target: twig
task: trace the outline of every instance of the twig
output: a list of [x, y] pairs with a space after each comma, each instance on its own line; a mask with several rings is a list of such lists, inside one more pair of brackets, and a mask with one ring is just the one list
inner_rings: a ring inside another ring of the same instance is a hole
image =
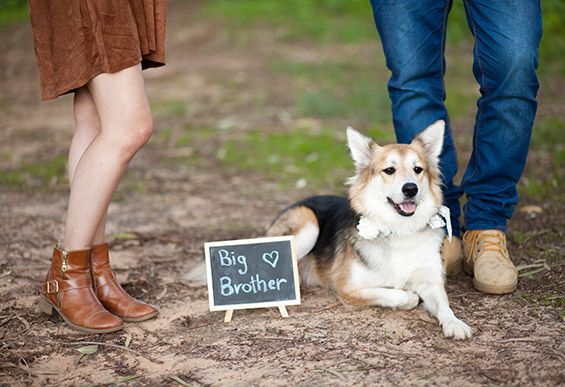
[[57, 375], [59, 374], [55, 372], [37, 371], [33, 371], [20, 364], [21, 365], [17, 365], [12, 363], [3, 363], [5, 364], [0, 364], [0, 369], [5, 368], [16, 368], [34, 375]]
[[164, 361], [156, 359], [154, 359], [147, 355], [143, 354], [139, 352], [126, 347], [114, 344], [101, 342], [96, 342], [87, 341], [83, 342], [69, 342], [64, 344], [75, 345], [101, 345], [124, 350], [145, 358], [151, 361], [159, 364], [163, 364], [165, 362]]
[[521, 342], [532, 342], [541, 341], [537, 338], [525, 337], [519, 337], [517, 338], [504, 339], [497, 341], [500, 343]]
[[536, 268], [545, 267], [546, 264], [544, 259], [543, 263], [537, 263], [526, 265], [519, 265], [517, 266], [517, 270], [520, 271], [529, 268]]
[[14, 316], [12, 315], [8, 317], [4, 320], [0, 322], [0, 326], [1, 326], [10, 321]]
[[160, 300], [166, 295], [167, 291], [167, 286], [165, 285], [162, 291], [159, 295], [157, 295], [156, 299], [159, 301]]
[[319, 313], [325, 311], [329, 309], [331, 309], [342, 304], [342, 302], [340, 301], [338, 301], [331, 304], [321, 308], [315, 310], [310, 313]]
[[329, 373], [339, 378], [340, 379], [345, 380], [346, 378], [338, 373], [330, 369], [324, 368], [318, 368], [314, 370], [316, 370], [324, 372], [324, 371]]
[[[20, 367], [22, 369], [28, 372], [28, 376], [31, 380], [32, 375], [31, 374], [31, 370], [30, 372], [29, 366], [27, 362], [23, 357], [19, 356], [19, 360], [18, 364]], [[21, 366], [20, 363], [23, 364], [24, 367]]]
[[547, 269], [544, 267], [537, 269], [524, 273], [522, 273], [518, 274], [518, 277], [529, 277], [534, 275], [535, 274], [545, 271]]
[[183, 386], [189, 386], [189, 384], [179, 377], [174, 375], [169, 375], [168, 378], [174, 381]]
[[27, 320], [20, 316], [16, 316], [17, 319], [26, 327], [26, 331], [30, 329], [31, 326], [30, 325], [28, 321]]
[[371, 370], [378, 369], [382, 368], [382, 366], [374, 365], [366, 365], [368, 366], [354, 368], [348, 369], [338, 369], [339, 372], [359, 372]]
[[254, 340], [283, 340], [292, 341], [299, 340], [299, 338], [295, 338], [282, 336], [281, 337], [271, 336], [266, 336], [264, 337], [258, 336], [254, 337], [247, 337], [247, 339]]

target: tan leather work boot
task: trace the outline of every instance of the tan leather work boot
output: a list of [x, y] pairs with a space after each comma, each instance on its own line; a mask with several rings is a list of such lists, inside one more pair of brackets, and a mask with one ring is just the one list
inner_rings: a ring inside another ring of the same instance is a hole
[[450, 241], [447, 237], [445, 237], [441, 247], [441, 255], [446, 275], [450, 277], [455, 276], [461, 272], [462, 268], [462, 257], [461, 238], [453, 236]]
[[513, 292], [517, 286], [517, 270], [513, 263], [510, 259], [506, 245], [506, 238], [504, 233], [499, 230], [492, 229], [488, 230], [473, 230], [465, 232], [463, 236], [464, 262], [464, 270], [469, 274], [474, 275], [473, 285], [476, 289], [483, 292], [493, 294], [504, 294]]
[[51, 315], [54, 308], [70, 328], [80, 331], [91, 333], [108, 333], [122, 329], [124, 325], [121, 319], [115, 316], [105, 309], [94, 293], [90, 271], [90, 265], [89, 261], [90, 249], [75, 251], [66, 251], [55, 247], [53, 254], [52, 263], [42, 286], [39, 307], [42, 312]]
[[138, 300], [130, 296], [120, 285], [111, 269], [109, 260], [108, 243], [92, 246], [90, 256], [92, 268], [92, 275], [94, 282], [94, 286], [96, 295], [102, 304], [112, 313], [127, 322], [140, 322], [154, 317], [158, 314], [158, 310], [153, 306]]

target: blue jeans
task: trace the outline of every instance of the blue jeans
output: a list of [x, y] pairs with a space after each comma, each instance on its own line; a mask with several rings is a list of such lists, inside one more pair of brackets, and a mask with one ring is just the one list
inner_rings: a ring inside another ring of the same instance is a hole
[[454, 184], [453, 179], [457, 172], [457, 159], [446, 108], [444, 82], [445, 64], [444, 51], [447, 19], [453, 0], [371, 0], [374, 17], [386, 58], [386, 63], [392, 74], [388, 84], [397, 141], [408, 144], [417, 133], [438, 119], [444, 119], [447, 124], [440, 164], [443, 177], [444, 202], [451, 210], [454, 235], [460, 235], [460, 197], [465, 192], [467, 200], [464, 210], [465, 228], [469, 230], [486, 229], [506, 230], [506, 223], [511, 217], [518, 200], [516, 187], [525, 166], [533, 123], [537, 109], [536, 94], [539, 86], [536, 75], [539, 42], [541, 37], [541, 17], [540, 0], [463, 0], [468, 24], [475, 39], [473, 73], [480, 86], [481, 96], [477, 103], [478, 109], [474, 128], [472, 153], [460, 187]]

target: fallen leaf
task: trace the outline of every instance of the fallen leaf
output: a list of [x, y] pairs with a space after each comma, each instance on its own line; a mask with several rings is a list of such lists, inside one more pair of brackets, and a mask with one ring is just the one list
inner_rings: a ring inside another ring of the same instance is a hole
[[115, 239], [125, 240], [129, 240], [138, 239], [138, 235], [137, 235], [133, 233], [117, 233], [119, 234], [114, 234], [113, 237]]
[[133, 336], [131, 332], [129, 332], [126, 337], [125, 344], [124, 343], [125, 348], [128, 348], [130, 343], [131, 343], [132, 337], [133, 339]]
[[189, 386], [190, 385], [179, 377], [178, 376], [170, 375], [169, 378], [174, 381], [181, 385], [185, 386]]
[[88, 355], [96, 353], [98, 350], [98, 345], [96, 344], [92, 344], [94, 345], [88, 345], [81, 347], [77, 348], [77, 352], [78, 351], [83, 354]]
[[520, 208], [520, 212], [525, 214], [527, 219], [533, 219], [537, 217], [539, 215], [543, 213], [543, 211], [542, 207], [535, 205], [528, 205]]

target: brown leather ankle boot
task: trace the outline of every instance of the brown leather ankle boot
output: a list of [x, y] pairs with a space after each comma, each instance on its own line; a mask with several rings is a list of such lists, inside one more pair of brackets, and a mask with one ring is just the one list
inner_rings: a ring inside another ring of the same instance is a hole
[[97, 298], [93, 289], [89, 261], [90, 249], [75, 251], [66, 251], [56, 247], [53, 253], [52, 264], [46, 276], [46, 280], [42, 285], [39, 307], [45, 313], [51, 315], [54, 308], [66, 323], [72, 328], [79, 331], [91, 333], [107, 333], [117, 331], [123, 328], [124, 324], [119, 318], [107, 311]]
[[115, 315], [127, 322], [140, 322], [151, 318], [157, 315], [158, 311], [155, 307], [141, 301], [137, 300], [126, 293], [120, 285], [111, 269], [109, 260], [108, 243], [92, 246], [90, 255], [91, 259], [92, 274], [94, 281], [94, 286], [97, 297], [106, 308]]

